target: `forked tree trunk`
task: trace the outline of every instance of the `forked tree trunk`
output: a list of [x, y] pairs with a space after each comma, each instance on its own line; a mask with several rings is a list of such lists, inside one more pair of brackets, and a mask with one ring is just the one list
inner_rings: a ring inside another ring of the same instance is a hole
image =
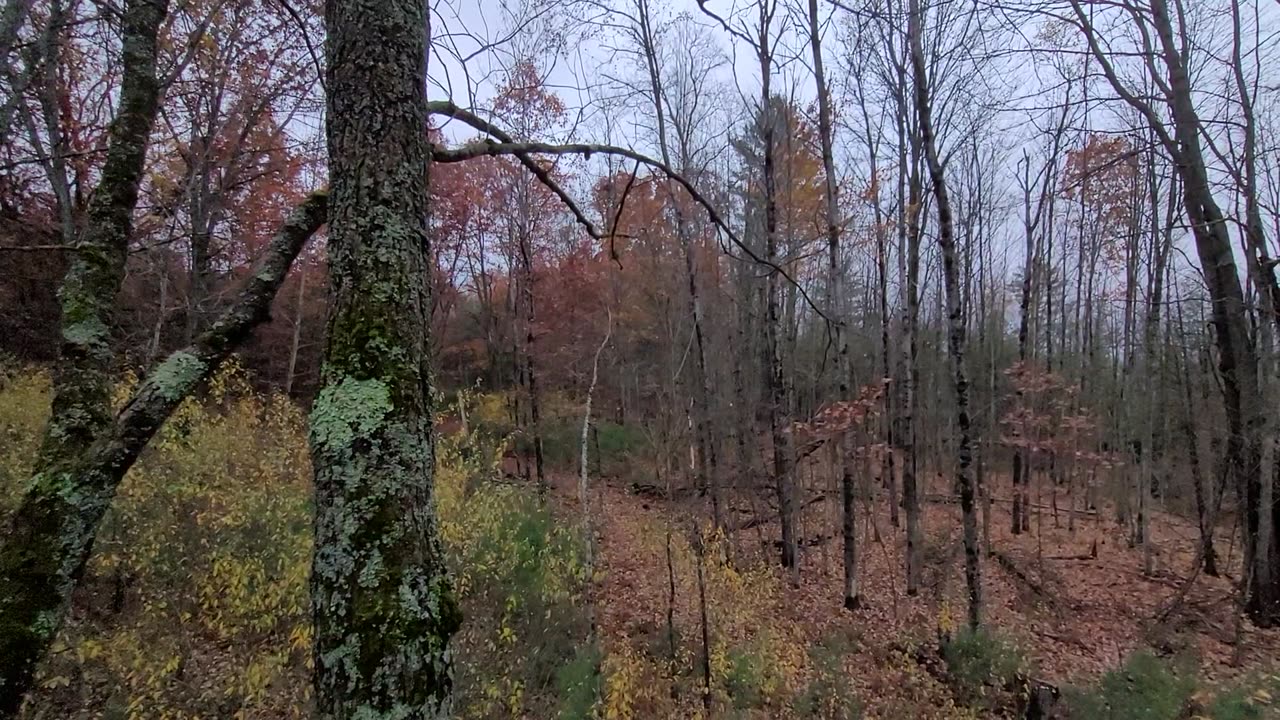
[[99, 522], [119, 481], [103, 483], [81, 465], [89, 449], [111, 426], [112, 353], [109, 334], [116, 296], [121, 285], [149, 138], [162, 93], [157, 73], [158, 30], [168, 12], [167, 0], [128, 0], [122, 14], [122, 44], [123, 66], [117, 115], [108, 128], [108, 153], [60, 292], [62, 308], [60, 359], [54, 369], [52, 410], [35, 464], [34, 476], [0, 543], [0, 713], [0, 718], [16, 715], [40, 661], [61, 626], [72, 592], [81, 575]]
[[434, 449], [429, 344], [428, 164], [426, 82], [428, 7], [420, 0], [333, 0], [326, 4], [327, 128], [331, 190], [328, 245], [332, 300], [320, 390], [310, 416], [310, 442], [315, 475], [315, 546], [310, 587], [314, 629], [313, 678], [316, 717], [329, 719], [371, 718], [440, 719], [451, 717], [452, 662], [451, 639], [461, 621], [440, 545], [434, 502]]
[[[328, 195], [318, 192], [294, 211], [269, 245], [266, 256], [229, 310], [191, 345], [170, 355], [147, 375], [108, 426], [98, 432], [92, 443], [67, 454], [58, 464], [34, 477], [28, 496], [11, 517], [0, 553], [0, 647], [6, 662], [0, 664], [0, 718], [14, 717], [35, 668], [56, 631], [88, 556], [95, 531], [123, 477], [156, 432], [175, 409], [269, 315], [270, 307], [293, 261], [309, 237], [324, 223]], [[50, 488], [76, 491], [82, 501], [77, 507], [45, 495]], [[75, 544], [59, 545], [49, 533], [60, 533]]]
[[1267, 628], [1280, 623], [1280, 558], [1274, 532], [1264, 532], [1279, 509], [1264, 503], [1275, 480], [1262, 466], [1261, 445], [1267, 422], [1260, 396], [1259, 365], [1256, 350], [1250, 338], [1244, 298], [1225, 219], [1212, 194], [1200, 144], [1200, 122], [1193, 103], [1189, 78], [1173, 34], [1167, 3], [1162, 0], [1153, 0], [1151, 10], [1169, 74], [1176, 141], [1183, 157], [1178, 166], [1182, 174], [1184, 206], [1193, 226], [1197, 249], [1213, 300], [1212, 307], [1229, 425], [1228, 455], [1242, 486], [1246, 521], [1243, 527], [1246, 557], [1254, 567], [1248, 600], [1248, 612], [1256, 623]]
[[1189, 72], [1166, 0], [1151, 0], [1149, 13], [1135, 20], [1148, 23], [1165, 76], [1159, 79], [1172, 121], [1171, 126], [1143, 99], [1133, 94], [1118, 76], [1090, 23], [1080, 0], [1071, 0], [1072, 10], [1089, 44], [1090, 51], [1118, 96], [1141, 113], [1174, 162], [1182, 182], [1182, 206], [1192, 226], [1198, 256], [1210, 294], [1228, 429], [1226, 455], [1235, 478], [1245, 520], [1241, 525], [1246, 566], [1252, 568], [1252, 581], [1247, 583], [1247, 611], [1256, 624], [1266, 627], [1280, 624], [1280, 552], [1273, 526], [1280, 507], [1264, 506], [1276, 479], [1262, 469], [1262, 438], [1268, 424], [1261, 399], [1258, 354], [1250, 336], [1248, 314], [1226, 219], [1213, 196], [1201, 142], [1203, 126], [1196, 110]]

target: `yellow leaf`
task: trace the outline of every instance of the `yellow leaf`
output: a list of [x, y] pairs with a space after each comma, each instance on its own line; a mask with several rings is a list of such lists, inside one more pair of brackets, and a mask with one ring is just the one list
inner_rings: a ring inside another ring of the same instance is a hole
[[70, 677], [59, 675], [47, 679], [42, 683], [45, 688], [53, 688], [66, 687], [70, 685]]

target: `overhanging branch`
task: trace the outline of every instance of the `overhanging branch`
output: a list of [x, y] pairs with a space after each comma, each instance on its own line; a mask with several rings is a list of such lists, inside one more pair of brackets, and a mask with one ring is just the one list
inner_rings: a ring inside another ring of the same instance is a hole
[[[603, 241], [615, 238], [615, 233], [605, 233], [598, 229], [578, 204], [551, 175], [550, 171], [539, 163], [527, 153], [516, 154], [517, 159], [545, 186], [552, 191], [569, 210], [592, 238]], [[450, 101], [434, 101], [427, 104], [430, 114], [442, 115], [456, 119], [503, 142], [513, 142], [513, 138], [502, 129]], [[437, 147], [432, 147], [433, 159], [444, 162], [440, 155], [443, 149]]]
[[[664, 162], [627, 148], [605, 144], [585, 143], [553, 144], [534, 141], [517, 142], [498, 128], [449, 102], [435, 102], [428, 105], [433, 113], [451, 116], [493, 136], [497, 140], [481, 140], [456, 148], [433, 147], [433, 160], [444, 163], [461, 162], [482, 157], [515, 156], [527, 167], [541, 167], [529, 156], [536, 155], [580, 155], [588, 159], [595, 154], [621, 156], [653, 168], [677, 183], [705, 210], [713, 223], [740, 250], [754, 263], [765, 266], [778, 273], [797, 289], [809, 307], [826, 322], [832, 321], [801, 285], [781, 266], [757, 255], [728, 225], [708, 199], [703, 195], [685, 178]], [[558, 185], [551, 185], [552, 190], [566, 202], [579, 218], [579, 222], [587, 225], [594, 237], [600, 238], [590, 221], [585, 222], [581, 213]]]

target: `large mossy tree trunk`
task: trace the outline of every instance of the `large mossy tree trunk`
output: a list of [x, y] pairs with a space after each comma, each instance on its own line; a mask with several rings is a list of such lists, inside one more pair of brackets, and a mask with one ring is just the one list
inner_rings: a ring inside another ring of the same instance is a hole
[[122, 68], [119, 105], [108, 130], [109, 147], [101, 177], [93, 193], [59, 294], [62, 307], [60, 360], [55, 367], [52, 411], [35, 465], [35, 474], [18, 508], [8, 521], [0, 553], [0, 717], [16, 716], [37, 667], [60, 627], [74, 588], [90, 552], [95, 531], [116, 486], [101, 487], [76, 467], [87, 449], [111, 424], [112, 357], [110, 331], [115, 299], [121, 285], [150, 133], [156, 116], [161, 91], [156, 69], [158, 30], [167, 12], [168, 0], [128, 0], [122, 15]]
[[427, 4], [421, 0], [330, 0], [326, 3], [327, 45], [327, 133], [330, 172], [329, 247], [332, 299], [320, 390], [310, 418], [310, 438], [315, 475], [315, 543], [311, 587], [314, 628], [314, 679], [316, 718], [448, 718], [452, 681], [449, 640], [461, 624], [438, 537], [433, 490], [432, 384], [429, 369], [429, 251], [427, 241], [428, 118], [425, 91], [429, 29]]

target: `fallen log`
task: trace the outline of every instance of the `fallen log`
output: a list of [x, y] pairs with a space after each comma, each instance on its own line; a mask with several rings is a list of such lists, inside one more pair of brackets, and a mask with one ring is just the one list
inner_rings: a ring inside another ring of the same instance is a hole
[[1018, 566], [1011, 557], [1001, 551], [992, 551], [991, 556], [1004, 569], [1023, 583], [1050, 606], [1058, 605], [1056, 596], [1048, 591], [1039, 583]]
[[[939, 494], [926, 494], [924, 498], [925, 502], [948, 504], [959, 504], [959, 496]], [[1098, 511], [1094, 509], [1081, 510], [1077, 509], [1059, 507], [1058, 513], [1073, 513], [1077, 516], [1090, 517], [1096, 516]], [[1024, 507], [1049, 512], [1054, 512], [1052, 506], [1027, 502]], [[991, 503], [1012, 504], [1012, 498], [989, 498]]]
[[[961, 497], [953, 495], [942, 495], [942, 493], [929, 493], [924, 496], [924, 502], [941, 502], [947, 505], [959, 505]], [[1059, 507], [1058, 512], [1075, 512], [1076, 515], [1088, 518], [1098, 514], [1096, 507], [1088, 510], [1075, 510], [1070, 507]], [[1035, 502], [1027, 502], [1024, 506], [1034, 510], [1053, 511], [1053, 506]], [[990, 497], [988, 501], [1010, 505], [1014, 500], [1010, 497]]]
[[633, 482], [629, 489], [632, 495], [653, 499], [665, 499], [667, 495], [666, 489], [655, 485], [657, 484]]
[[[776, 517], [776, 515], [764, 516], [766, 517], [756, 516], [751, 518], [730, 529], [731, 532], [736, 532], [751, 529], [771, 521]], [[802, 504], [796, 511], [802, 510], [812, 505], [826, 500], [826, 495], [818, 495]]]

